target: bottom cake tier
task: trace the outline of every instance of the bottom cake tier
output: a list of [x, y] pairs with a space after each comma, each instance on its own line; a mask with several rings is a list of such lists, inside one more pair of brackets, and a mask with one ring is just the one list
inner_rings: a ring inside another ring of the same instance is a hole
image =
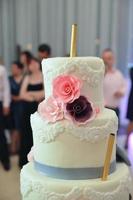
[[132, 198], [133, 185], [132, 184], [131, 175], [128, 168], [125, 164], [117, 164], [117, 169], [113, 174], [109, 175], [109, 176], [107, 181], [101, 181], [101, 179], [81, 180], [64, 180], [54, 179], [46, 176], [38, 172], [34, 169], [34, 167], [33, 163], [28, 163], [28, 164], [24, 166], [21, 172], [21, 189], [22, 199], [25, 200], [131, 200]]

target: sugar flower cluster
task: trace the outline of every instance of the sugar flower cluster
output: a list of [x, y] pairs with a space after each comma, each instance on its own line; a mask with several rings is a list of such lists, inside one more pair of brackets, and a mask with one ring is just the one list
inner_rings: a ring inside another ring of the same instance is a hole
[[50, 97], [39, 104], [38, 109], [40, 116], [49, 122], [53, 123], [60, 120], [66, 119], [70, 120], [79, 125], [81, 124], [85, 124], [95, 118], [97, 111], [94, 107], [91, 101], [88, 100], [85, 96], [81, 95], [82, 82], [78, 77], [70, 75], [60, 75], [53, 80], [53, 93]]

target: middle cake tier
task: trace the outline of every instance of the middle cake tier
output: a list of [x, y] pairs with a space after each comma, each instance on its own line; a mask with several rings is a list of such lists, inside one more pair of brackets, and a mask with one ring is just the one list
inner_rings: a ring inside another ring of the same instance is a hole
[[[78, 126], [74, 124], [67, 120], [59, 121], [55, 123], [48, 123], [43, 119], [41, 117], [38, 112], [34, 113], [31, 117], [31, 124], [33, 132], [34, 148], [34, 158], [35, 162], [39, 163], [43, 168], [43, 165], [47, 166], [63, 168], [102, 168], [104, 164], [105, 154], [106, 154], [108, 138], [110, 133], [117, 133], [118, 124], [118, 120], [116, 115], [114, 111], [105, 108], [102, 113], [101, 113], [92, 121], [90, 123], [83, 126]], [[111, 163], [113, 167], [116, 159], [116, 138], [115, 140], [115, 144], [113, 148], [113, 152], [112, 156]]]

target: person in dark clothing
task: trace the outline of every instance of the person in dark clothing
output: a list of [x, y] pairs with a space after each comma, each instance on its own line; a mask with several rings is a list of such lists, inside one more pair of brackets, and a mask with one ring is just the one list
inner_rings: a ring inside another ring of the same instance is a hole
[[32, 60], [33, 56], [31, 52], [27, 51], [22, 51], [20, 55], [20, 62], [23, 64], [24, 68], [23, 73], [24, 71], [24, 75], [27, 75], [29, 72], [29, 67], [28, 67], [30, 64]]
[[131, 83], [131, 87], [128, 101], [127, 114], [127, 118], [129, 121], [129, 123], [127, 129], [127, 136], [125, 146], [125, 148], [128, 148], [128, 142], [130, 134], [133, 132], [133, 66], [130, 70], [130, 75]]
[[39, 44], [38, 51], [38, 56], [40, 61], [42, 61], [42, 60], [50, 57], [51, 55], [51, 47], [47, 44], [41, 44], [40, 46]]
[[8, 78], [6, 70], [4, 66], [0, 65], [0, 160], [5, 170], [9, 170], [10, 168], [10, 164], [9, 153], [8, 146], [5, 134], [5, 123], [4, 119], [8, 114], [9, 116], [10, 108], [9, 110], [10, 102], [10, 90]]
[[37, 109], [38, 108], [38, 104], [43, 98], [44, 100], [44, 96], [43, 77], [40, 68], [39, 62], [35, 59], [32, 59], [31, 64], [30, 62], [29, 68], [30, 74], [26, 76], [25, 76], [21, 89], [20, 96], [23, 101], [23, 110], [22, 129], [22, 134], [20, 148], [19, 162], [19, 166], [21, 167], [27, 163], [27, 155], [33, 145], [32, 131], [30, 123], [30, 115], [34, 113]]
[[19, 148], [20, 138], [21, 126], [22, 108], [22, 102], [19, 95], [20, 91], [20, 88], [24, 77], [23, 76], [23, 72], [24, 66], [18, 61], [14, 61], [12, 64], [12, 76], [9, 77], [10, 86], [11, 94], [11, 100], [10, 111], [11, 109], [10, 116], [10, 126], [12, 134], [11, 135], [11, 152], [14, 153], [18, 152]]

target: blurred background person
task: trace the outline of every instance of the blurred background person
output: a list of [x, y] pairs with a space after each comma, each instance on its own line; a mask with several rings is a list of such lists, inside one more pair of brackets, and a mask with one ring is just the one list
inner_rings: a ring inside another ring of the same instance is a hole
[[40, 46], [39, 44], [38, 51], [38, 55], [40, 62], [44, 59], [46, 59], [50, 57], [51, 57], [51, 47], [47, 44], [41, 44]]
[[28, 70], [30, 69], [28, 67], [33, 57], [32, 53], [28, 51], [23, 51], [22, 53], [21, 51], [20, 58], [20, 62], [23, 64], [24, 68], [24, 75], [28, 74], [30, 72]]
[[110, 48], [106, 48], [102, 53], [102, 58], [105, 64], [105, 70], [104, 85], [103, 83], [104, 89], [104, 97], [105, 105], [106, 107], [111, 109], [115, 111], [119, 119], [120, 113], [119, 107], [120, 105], [120, 101], [125, 94], [126, 90], [126, 82], [121, 72], [114, 66], [115, 62], [114, 54]]
[[8, 79], [7, 72], [4, 66], [0, 65], [0, 160], [5, 170], [9, 170], [10, 169], [10, 165], [9, 152], [8, 146], [5, 134], [5, 128], [4, 119], [8, 114], [9, 116], [10, 108], [9, 110], [10, 104], [10, 88]]
[[38, 107], [38, 103], [43, 99], [44, 99], [43, 79], [42, 72], [41, 74], [40, 66], [39, 62], [35, 59], [32, 59], [32, 60], [29, 65], [29, 75], [25, 76], [21, 89], [20, 94], [21, 99], [24, 101], [23, 104], [23, 112], [22, 129], [22, 133], [20, 149], [19, 163], [20, 167], [27, 163], [27, 155], [29, 152], [33, 144], [32, 133], [32, 131], [30, 123], [30, 116], [36, 111]]
[[23, 71], [24, 67], [23, 64], [18, 61], [14, 61], [12, 64], [11, 69], [12, 74], [9, 78], [10, 82], [11, 94], [11, 102], [10, 111], [11, 109], [10, 116], [10, 121], [11, 125], [10, 126], [12, 131], [11, 132], [11, 153], [17, 153], [19, 149], [20, 135], [21, 126], [22, 108], [22, 102], [19, 95], [20, 94], [20, 90], [23, 79]]
[[130, 76], [131, 82], [131, 86], [128, 102], [127, 113], [127, 117], [129, 121], [129, 123], [127, 129], [127, 136], [125, 146], [125, 148], [128, 148], [128, 142], [130, 134], [133, 132], [133, 66], [130, 70]]

